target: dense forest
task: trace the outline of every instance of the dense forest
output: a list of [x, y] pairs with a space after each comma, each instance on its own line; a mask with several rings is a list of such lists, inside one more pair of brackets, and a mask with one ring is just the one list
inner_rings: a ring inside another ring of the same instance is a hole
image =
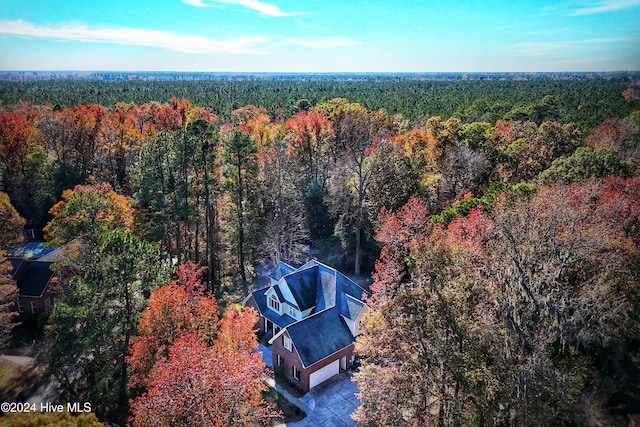
[[[95, 402], [99, 417], [118, 421], [133, 413], [134, 425], [164, 425], [233, 419], [239, 424], [265, 424], [278, 414], [259, 397], [264, 366], [254, 357], [255, 339], [251, 331], [256, 315], [235, 305], [257, 284], [260, 269], [283, 259], [296, 265], [314, 257], [356, 276], [372, 277], [370, 305], [357, 346], [363, 365], [355, 377], [362, 402], [354, 417], [363, 425], [625, 425], [626, 415], [640, 412], [640, 275], [640, 90], [636, 74], [582, 78], [478, 79], [268, 79], [185, 81], [79, 81], [73, 80], [0, 82], [0, 195], [3, 239], [0, 250], [6, 250], [25, 223], [54, 245], [67, 245], [67, 259], [55, 268], [61, 295], [47, 319], [41, 357], [68, 397]], [[198, 397], [196, 408], [174, 392], [186, 389]], [[200, 388], [175, 372], [199, 372]], [[222, 390], [216, 404], [207, 403], [207, 392]], [[0, 284], [11, 286], [4, 272]], [[233, 395], [246, 397], [231, 405]]]
[[[639, 108], [637, 102], [626, 102], [620, 93], [640, 80], [640, 74], [631, 73], [583, 73], [571, 74], [529, 73], [461, 74], [457, 73], [413, 74], [246, 74], [143, 74], [91, 73], [87, 75], [42, 73], [47, 80], [42, 80], [19, 73], [10, 73], [0, 78], [0, 99], [9, 106], [21, 100], [34, 104], [50, 104], [64, 107], [92, 103], [110, 106], [120, 102], [144, 103], [167, 100], [172, 97], [186, 98], [195, 105], [206, 108], [228, 121], [231, 110], [247, 105], [263, 106], [272, 117], [279, 111], [286, 115], [293, 115], [302, 107], [313, 105], [335, 98], [344, 98], [360, 104], [372, 112], [383, 108], [391, 115], [400, 114], [414, 124], [433, 116], [446, 118], [454, 116], [466, 121], [488, 121], [493, 123], [498, 119], [524, 120], [533, 113], [529, 110], [548, 96], [547, 101], [554, 109], [555, 117], [566, 123], [572, 122], [582, 130], [588, 130], [610, 117], [624, 117]], [[22, 79], [18, 81], [9, 81], [4, 79]]]

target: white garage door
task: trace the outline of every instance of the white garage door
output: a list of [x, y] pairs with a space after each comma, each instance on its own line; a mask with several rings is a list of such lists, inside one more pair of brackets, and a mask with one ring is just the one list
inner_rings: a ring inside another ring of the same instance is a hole
[[317, 371], [310, 374], [309, 377], [310, 389], [339, 373], [339, 360], [337, 360], [322, 368]]

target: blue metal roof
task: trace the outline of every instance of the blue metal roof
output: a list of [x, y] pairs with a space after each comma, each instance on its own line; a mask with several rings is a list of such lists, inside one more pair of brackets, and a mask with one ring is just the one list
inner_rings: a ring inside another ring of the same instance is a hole
[[8, 257], [19, 257], [33, 259], [37, 259], [55, 250], [55, 248], [48, 246], [43, 242], [26, 242], [14, 246], [9, 249]]

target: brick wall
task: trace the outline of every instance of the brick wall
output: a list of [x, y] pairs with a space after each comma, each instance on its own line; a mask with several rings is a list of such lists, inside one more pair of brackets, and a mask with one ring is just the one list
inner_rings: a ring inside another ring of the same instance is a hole
[[19, 299], [22, 311], [19, 310], [18, 304], [15, 305], [15, 311], [26, 314], [36, 314], [45, 311], [51, 307], [52, 303], [52, 297], [50, 294], [46, 294], [42, 297], [34, 297], [20, 296]]
[[[346, 357], [348, 369], [351, 364], [351, 358], [353, 354], [354, 343], [336, 353], [306, 368], [303, 367], [301, 360], [294, 345], [291, 352], [284, 347], [283, 337], [288, 335], [287, 331], [281, 335], [273, 342], [272, 349], [273, 367], [274, 371], [277, 369], [278, 355], [281, 357], [284, 374], [290, 382], [297, 386], [305, 392], [309, 390], [309, 375], [318, 370], [343, 357]], [[300, 380], [293, 378], [293, 365], [300, 371]]]

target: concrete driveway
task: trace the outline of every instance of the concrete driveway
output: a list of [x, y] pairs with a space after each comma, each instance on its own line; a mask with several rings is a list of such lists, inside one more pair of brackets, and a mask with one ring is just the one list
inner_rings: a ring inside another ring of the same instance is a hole
[[319, 426], [330, 427], [332, 426], [349, 427], [357, 425], [350, 417], [360, 403], [354, 394], [358, 392], [357, 386], [351, 380], [351, 376], [350, 372], [343, 372], [311, 390], [307, 394], [314, 401], [315, 405], [311, 412], [307, 413], [307, 417], [299, 422], [287, 424], [290, 426], [307, 426], [312, 427]]
[[[273, 381], [269, 381], [274, 387], [292, 403], [296, 405], [308, 415], [303, 420], [296, 422], [279, 424], [279, 426], [294, 427], [314, 427], [318, 426], [329, 427], [353, 427], [358, 426], [350, 417], [360, 403], [354, 394], [358, 392], [357, 386], [351, 380], [351, 372], [346, 371], [315, 387], [300, 398], [296, 398], [278, 385]], [[260, 349], [263, 353], [263, 359], [267, 365], [271, 366], [271, 348], [261, 345]]]

